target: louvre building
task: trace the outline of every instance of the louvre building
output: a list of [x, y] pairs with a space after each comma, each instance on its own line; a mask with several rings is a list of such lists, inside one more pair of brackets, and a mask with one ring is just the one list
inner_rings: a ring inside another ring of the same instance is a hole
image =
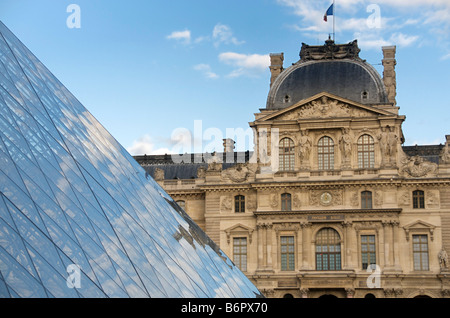
[[[254, 133], [254, 149], [244, 152], [234, 152], [234, 140], [224, 139], [224, 149], [214, 154], [135, 156], [138, 161], [239, 267], [266, 297], [315, 298], [319, 297], [360, 298], [379, 298], [450, 297], [450, 275], [447, 252], [450, 248], [450, 135], [442, 135], [444, 144], [406, 146], [401, 124], [406, 120], [396, 102], [396, 46], [382, 47], [382, 74], [363, 59], [356, 40], [346, 44], [337, 44], [329, 38], [324, 45], [301, 45], [299, 60], [284, 68], [284, 53], [271, 54], [269, 90], [266, 103], [249, 120]], [[408, 104], [400, 108], [407, 112]]]
[[248, 279], [214, 243], [77, 100], [4, 25], [0, 22], [0, 298], [44, 298], [157, 297], [161, 298], [260, 297], [260, 293]]

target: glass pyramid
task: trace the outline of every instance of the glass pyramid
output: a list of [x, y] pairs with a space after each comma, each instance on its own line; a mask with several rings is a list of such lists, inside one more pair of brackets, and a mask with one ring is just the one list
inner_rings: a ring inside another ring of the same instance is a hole
[[88, 298], [115, 297], [196, 298], [261, 297], [260, 293], [247, 278], [141, 167], [131, 156], [25, 46], [0, 21], [0, 297], [45, 298], [66, 298], [81, 297]]

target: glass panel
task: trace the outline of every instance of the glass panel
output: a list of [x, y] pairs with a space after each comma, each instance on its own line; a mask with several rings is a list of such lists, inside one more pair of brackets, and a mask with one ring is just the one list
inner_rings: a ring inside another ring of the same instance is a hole
[[[253, 297], [262, 295], [231, 261], [179, 207], [127, 152], [25, 46], [0, 22], [0, 297]], [[236, 259], [243, 268], [247, 266], [247, 242], [241, 239], [235, 247]], [[79, 265], [75, 278], [79, 280], [81, 288], [67, 286], [70, 265]], [[284, 148], [287, 169], [293, 168], [294, 156], [293, 144], [287, 143]], [[288, 244], [286, 258], [287, 267], [293, 267], [293, 251]], [[245, 212], [245, 199], [242, 195], [236, 206], [240, 212]]]

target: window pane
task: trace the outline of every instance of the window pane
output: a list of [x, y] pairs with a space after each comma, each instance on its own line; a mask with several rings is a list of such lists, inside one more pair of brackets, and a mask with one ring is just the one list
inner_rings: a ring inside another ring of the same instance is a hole
[[290, 171], [294, 170], [295, 160], [295, 151], [294, 142], [289, 138], [284, 138], [280, 141], [279, 148], [279, 170], [282, 171]]
[[233, 241], [233, 260], [236, 265], [237, 266], [243, 271], [247, 271], [247, 238], [243, 237], [245, 238], [234, 238]]
[[326, 136], [320, 139], [318, 143], [318, 162], [319, 170], [330, 170], [334, 169], [334, 143], [333, 141], [330, 137]]
[[281, 252], [281, 270], [286, 271], [294, 270], [295, 266], [295, 260], [294, 253], [295, 249], [294, 244], [294, 237], [292, 236], [281, 236], [280, 239], [281, 244], [280, 248]]
[[341, 270], [340, 239], [339, 234], [335, 230], [331, 228], [324, 228], [317, 233], [316, 238], [316, 270]]
[[370, 136], [366, 134], [361, 136], [358, 140], [357, 144], [358, 156], [358, 167], [362, 169], [373, 168], [374, 168], [374, 139]]

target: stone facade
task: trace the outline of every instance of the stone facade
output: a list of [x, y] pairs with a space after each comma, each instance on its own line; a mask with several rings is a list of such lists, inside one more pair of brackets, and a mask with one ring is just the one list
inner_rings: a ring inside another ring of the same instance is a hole
[[[395, 47], [384, 48], [385, 83], [390, 103], [372, 105], [360, 103], [328, 92], [319, 93], [285, 108], [261, 109], [250, 124], [256, 136], [254, 151], [241, 157], [228, 146], [226, 152], [212, 157], [198, 166], [196, 176], [177, 180], [164, 179], [161, 157], [141, 156], [135, 158], [152, 174], [163, 187], [243, 271], [267, 297], [317, 297], [328, 295], [339, 297], [450, 297], [450, 273], [445, 250], [450, 252], [450, 176], [449, 135], [445, 145], [435, 146], [424, 155], [420, 152], [421, 146], [403, 147], [402, 124], [406, 117], [401, 115], [395, 101]], [[274, 64], [271, 83], [283, 72], [282, 55], [273, 55]], [[231, 157], [234, 164], [227, 166], [222, 163]], [[307, 56], [314, 56], [314, 51], [308, 51]], [[167, 157], [163, 162], [170, 165]]]

